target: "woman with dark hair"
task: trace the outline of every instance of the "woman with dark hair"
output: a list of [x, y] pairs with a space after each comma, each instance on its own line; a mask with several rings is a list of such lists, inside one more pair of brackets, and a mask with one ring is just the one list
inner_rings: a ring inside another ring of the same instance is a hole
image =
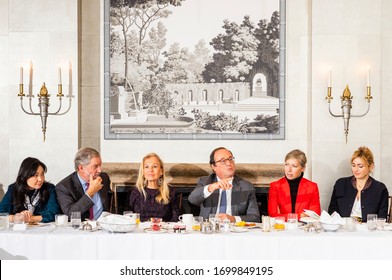
[[54, 221], [55, 215], [60, 212], [56, 197], [54, 185], [45, 181], [45, 174], [47, 170], [46, 165], [39, 160], [35, 158], [28, 157], [22, 161], [15, 183], [14, 183], [9, 186], [7, 191], [0, 203], [0, 212], [6, 212], [10, 213], [9, 218], [10, 223], [14, 221], [14, 215], [18, 213], [22, 214], [26, 223], [32, 223], [43, 222], [45, 223]]
[[138, 180], [137, 178], [136, 187], [130, 190], [129, 198], [127, 202], [126, 209], [140, 214], [140, 220], [143, 221], [149, 220], [151, 217], [162, 218], [163, 221], [170, 222], [177, 222], [179, 214], [179, 207], [175, 190], [167, 184], [164, 169], [163, 162], [158, 155], [154, 153], [150, 153], [145, 156], [140, 166]]
[[384, 184], [370, 176], [374, 168], [374, 155], [368, 147], [362, 146], [357, 149], [353, 154], [351, 158], [351, 170], [353, 175], [351, 176], [338, 179], [335, 183], [328, 210], [331, 215], [335, 211], [343, 217], [354, 217], [360, 221], [367, 222], [367, 214], [377, 214], [379, 218], [387, 218], [388, 204], [388, 190]]

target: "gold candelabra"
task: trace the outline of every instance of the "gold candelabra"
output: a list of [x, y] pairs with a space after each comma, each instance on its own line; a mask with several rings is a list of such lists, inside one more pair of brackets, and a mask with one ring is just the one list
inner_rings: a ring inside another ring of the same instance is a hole
[[[30, 62], [29, 81], [29, 92], [27, 96], [24, 94], [23, 73], [23, 67], [20, 67], [20, 77], [19, 92], [18, 97], [20, 97], [21, 103], [21, 108], [25, 114], [31, 115], [40, 116], [41, 120], [43, 137], [43, 141], [47, 140], [46, 139], [47, 121], [48, 115], [63, 115], [67, 113], [71, 109], [72, 93], [72, 66], [69, 62], [69, 94], [67, 97], [69, 101], [68, 109], [63, 112], [60, 112], [62, 108], [62, 99], [64, 96], [62, 91], [61, 68], [58, 68], [58, 79], [59, 79], [57, 96], [59, 99], [59, 105], [58, 109], [54, 112], [49, 112], [49, 107], [50, 105], [49, 100], [50, 96], [46, 87], [45, 82], [43, 84], [38, 95], [38, 102], [39, 112], [34, 112], [32, 105], [33, 97], [34, 99], [33, 90], [33, 85], [32, 81], [33, 75], [33, 67], [32, 62]], [[28, 110], [24, 109], [23, 101], [24, 97], [28, 97], [29, 103]]]

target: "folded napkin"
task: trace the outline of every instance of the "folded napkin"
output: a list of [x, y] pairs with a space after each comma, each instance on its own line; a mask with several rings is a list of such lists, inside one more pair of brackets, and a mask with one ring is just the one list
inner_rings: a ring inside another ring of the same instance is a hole
[[303, 212], [308, 216], [302, 217], [301, 216], [300, 221], [303, 222], [308, 223], [312, 223], [319, 222], [320, 216], [315, 212], [311, 210], [304, 209]]
[[341, 224], [339, 225], [345, 224], [345, 222], [344, 220], [336, 211], [331, 214], [333, 215], [329, 215], [325, 210], [323, 210], [320, 216], [320, 220], [318, 220], [322, 223], [329, 224]]

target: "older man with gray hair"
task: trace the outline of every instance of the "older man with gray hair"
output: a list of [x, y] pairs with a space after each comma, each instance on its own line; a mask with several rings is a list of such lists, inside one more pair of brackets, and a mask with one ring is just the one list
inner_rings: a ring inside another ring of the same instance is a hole
[[110, 180], [108, 175], [102, 172], [101, 166], [102, 162], [99, 152], [92, 148], [86, 147], [81, 149], [76, 153], [74, 161], [75, 167], [75, 172], [74, 172], [59, 182], [56, 186], [57, 199], [63, 213], [70, 216], [72, 212], [80, 212], [82, 220], [91, 219], [91, 220], [99, 218], [103, 211], [109, 211], [109, 203], [108, 194], [110, 190]]

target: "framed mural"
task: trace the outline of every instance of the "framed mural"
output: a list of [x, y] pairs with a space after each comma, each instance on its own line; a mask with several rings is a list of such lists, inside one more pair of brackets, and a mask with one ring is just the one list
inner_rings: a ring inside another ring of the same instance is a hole
[[105, 0], [104, 11], [104, 139], [218, 139], [285, 139], [285, 0]]

